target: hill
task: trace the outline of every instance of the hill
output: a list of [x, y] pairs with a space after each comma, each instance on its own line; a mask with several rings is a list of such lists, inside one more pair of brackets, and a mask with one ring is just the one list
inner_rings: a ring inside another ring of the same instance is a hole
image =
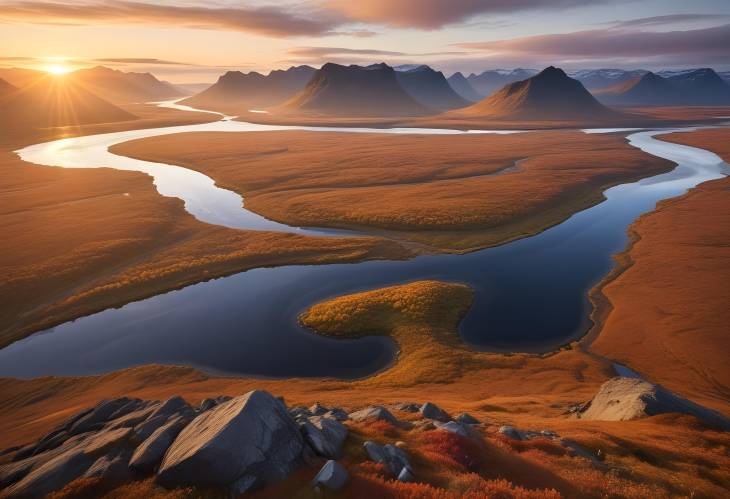
[[298, 94], [280, 107], [279, 111], [285, 113], [299, 113], [322, 114], [334, 116], [410, 116], [431, 114], [430, 110], [419, 103], [404, 90], [398, 82], [395, 69], [383, 63], [364, 67], [355, 65], [345, 66], [332, 63], [328, 63], [317, 71], [305, 88]]
[[489, 96], [497, 90], [510, 83], [526, 79], [537, 74], [537, 70], [517, 68], [512, 70], [496, 69], [498, 70], [488, 70], [478, 75], [472, 73], [467, 79], [471, 86], [483, 97]]
[[114, 122], [135, 119], [135, 116], [88, 91], [73, 79], [48, 75], [38, 79], [29, 85], [0, 97], [0, 106], [5, 124], [10, 123], [19, 127], [49, 127]]
[[396, 78], [398, 82], [408, 94], [412, 96], [415, 100], [424, 106], [440, 110], [446, 110], [460, 108], [468, 106], [470, 102], [456, 93], [447, 81], [442, 72], [434, 70], [428, 66], [423, 65], [415, 68], [402, 71], [396, 71]]
[[508, 84], [491, 96], [467, 108], [450, 112], [446, 115], [468, 118], [484, 118], [504, 120], [582, 120], [609, 117], [617, 117], [619, 114], [603, 106], [586, 90], [580, 82], [567, 76], [563, 70], [551, 66], [534, 76], [524, 80]]
[[315, 69], [309, 66], [298, 66], [283, 70], [275, 70], [266, 75], [256, 72], [243, 73], [239, 71], [230, 71], [221, 76], [216, 83], [201, 92], [181, 102], [190, 106], [224, 112], [236, 112], [243, 110], [272, 107], [282, 103], [303, 89], [315, 73]]
[[454, 91], [467, 101], [476, 102], [484, 98], [472, 86], [460, 71], [447, 78], [447, 81]]
[[181, 97], [183, 93], [170, 84], [161, 81], [149, 73], [124, 72], [101, 66], [77, 70], [65, 76], [66, 79], [72, 79], [90, 92], [104, 99], [117, 103], [140, 103]]
[[0, 79], [4, 80], [15, 87], [19, 88], [27, 85], [43, 77], [47, 76], [48, 73], [41, 71], [23, 68], [0, 68]]

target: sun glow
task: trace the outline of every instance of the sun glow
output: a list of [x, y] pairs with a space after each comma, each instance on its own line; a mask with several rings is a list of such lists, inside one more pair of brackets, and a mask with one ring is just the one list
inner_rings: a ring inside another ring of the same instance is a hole
[[67, 67], [59, 64], [51, 64], [53, 65], [49, 65], [44, 68], [46, 72], [56, 75], [62, 75], [68, 73], [71, 69]]

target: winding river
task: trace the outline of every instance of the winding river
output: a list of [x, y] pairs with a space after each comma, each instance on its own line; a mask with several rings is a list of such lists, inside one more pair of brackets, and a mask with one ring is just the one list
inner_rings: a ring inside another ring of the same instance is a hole
[[[694, 129], [678, 129], [635, 131], [628, 136], [631, 145], [678, 164], [673, 171], [605, 190], [606, 200], [537, 235], [465, 255], [427, 255], [407, 261], [377, 261], [361, 263], [261, 268], [198, 284], [88, 316], [33, 335], [0, 350], [0, 376], [81, 375], [98, 373], [146, 363], [183, 364], [222, 374], [283, 377], [305, 376], [353, 378], [368, 375], [388, 365], [396, 355], [393, 341], [379, 336], [346, 341], [322, 337], [303, 330], [297, 323], [298, 314], [312, 304], [332, 296], [414, 280], [431, 278], [468, 283], [475, 289], [475, 303], [460, 326], [463, 340], [475, 348], [497, 351], [545, 351], [582, 335], [590, 324], [587, 292], [612, 269], [612, 256], [627, 245], [627, 228], [638, 216], [653, 209], [657, 201], [680, 195], [695, 185], [725, 175], [728, 167], [715, 153], [654, 139], [655, 134]], [[200, 220], [229, 227], [286, 231], [318, 236], [347, 232], [291, 227], [268, 220], [243, 208], [240, 195], [217, 187], [208, 176], [180, 167], [136, 160], [108, 153], [109, 146], [132, 139], [192, 131], [250, 132], [293, 129], [358, 133], [469, 133], [451, 130], [417, 129], [320, 128], [260, 125], [224, 119], [206, 124], [131, 131], [58, 140], [18, 150], [22, 159], [36, 164], [80, 168], [105, 167], [149, 173], [161, 195], [183, 198], [186, 210]], [[513, 133], [505, 130], [478, 133]]]

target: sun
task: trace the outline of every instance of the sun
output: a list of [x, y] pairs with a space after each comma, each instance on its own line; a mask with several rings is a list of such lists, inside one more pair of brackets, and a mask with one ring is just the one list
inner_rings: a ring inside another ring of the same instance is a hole
[[45, 71], [52, 74], [57, 75], [62, 75], [68, 73], [71, 69], [67, 67], [59, 64], [53, 64], [45, 67]]

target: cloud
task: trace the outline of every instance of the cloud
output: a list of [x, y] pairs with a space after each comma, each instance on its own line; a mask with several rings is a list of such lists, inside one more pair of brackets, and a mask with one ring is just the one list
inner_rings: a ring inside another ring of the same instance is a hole
[[529, 10], [558, 9], [594, 4], [593, 0], [359, 0], [324, 0], [324, 5], [341, 13], [353, 22], [380, 24], [398, 28], [417, 28], [430, 30], [461, 22], [480, 15], [500, 15]]
[[698, 64], [710, 61], [728, 63], [728, 40], [730, 40], [730, 24], [711, 28], [693, 30], [660, 32], [623, 29], [604, 29], [580, 31], [571, 33], [530, 36], [498, 41], [460, 43], [454, 45], [460, 48], [479, 51], [488, 56], [513, 57], [525, 57], [531, 60], [542, 60], [556, 62], [563, 59], [639, 58], [655, 58], [661, 56], [677, 56], [696, 55]]
[[674, 14], [649, 17], [620, 21], [616, 21], [606, 24], [612, 24], [614, 28], [633, 28], [657, 26], [664, 26], [673, 24], [699, 22], [709, 21], [715, 23], [724, 19], [728, 19], [730, 16], [719, 14]]
[[188, 63], [164, 60], [153, 58], [99, 58], [97, 59], [93, 59], [93, 62], [104, 63], [129, 64], [141, 64], [164, 65], [195, 66]]
[[457, 55], [465, 54], [468, 52], [460, 51], [430, 52], [426, 53], [408, 53], [396, 51], [392, 51], [372, 49], [357, 49], [337, 47], [295, 47], [287, 52], [291, 55], [300, 57], [323, 58], [334, 56], [350, 55], [367, 56], [402, 56], [417, 57], [434, 56]]
[[179, 6], [127, 1], [110, 1], [99, 0], [90, 2], [57, 2], [29, 1], [3, 2], [0, 6], [0, 21], [40, 24], [82, 24], [97, 23], [120, 24], [147, 24], [201, 29], [239, 31], [274, 37], [307, 36], [320, 36], [332, 34], [332, 30], [345, 22], [340, 14], [309, 3], [307, 8], [289, 5], [279, 6], [250, 6], [223, 8], [191, 5]]

